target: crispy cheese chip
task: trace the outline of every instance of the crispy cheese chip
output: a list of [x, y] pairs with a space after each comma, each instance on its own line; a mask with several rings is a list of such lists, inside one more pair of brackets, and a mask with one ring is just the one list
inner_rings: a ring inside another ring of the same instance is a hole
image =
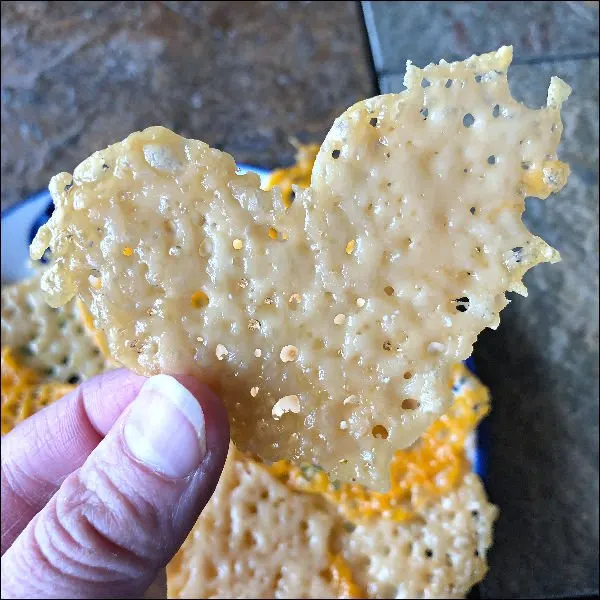
[[102, 372], [108, 368], [116, 366], [107, 358], [107, 348], [101, 331], [95, 330], [89, 314], [81, 302], [71, 301], [60, 307], [52, 308], [46, 303], [40, 285], [41, 271], [25, 281], [2, 288], [1, 295], [1, 324], [2, 346], [8, 346], [17, 360], [25, 366], [31, 368], [41, 382], [53, 381], [73, 384]]
[[301, 494], [282, 483], [265, 468], [232, 448], [221, 479], [215, 493], [180, 550], [168, 567], [168, 591], [171, 598], [445, 598], [464, 597], [470, 588], [484, 576], [487, 569], [486, 553], [491, 544], [492, 526], [498, 510], [487, 501], [482, 485], [475, 475], [466, 475], [455, 489], [417, 508], [413, 519], [400, 523], [381, 518], [355, 525], [345, 519], [334, 503], [326, 502], [320, 494]]
[[[190, 372], [215, 386], [229, 408], [234, 443], [269, 462], [283, 458], [318, 463], [335, 477], [382, 488], [394, 450], [411, 444], [448, 406], [452, 395], [446, 385], [452, 364], [467, 357], [480, 330], [498, 325], [507, 290], [526, 292], [520, 279], [526, 270], [540, 261], [558, 261], [558, 253], [528, 231], [520, 219], [527, 193], [545, 197], [564, 186], [569, 168], [555, 158], [561, 133], [560, 106], [569, 86], [553, 77], [546, 107], [533, 111], [511, 98], [506, 73], [512, 55], [510, 47], [495, 52], [456, 63], [407, 68], [405, 92], [360, 102], [338, 118], [319, 151], [308, 190], [298, 190], [293, 204], [285, 211], [278, 191], [262, 192], [255, 174], [238, 175], [232, 157], [159, 127], [148, 129], [89, 157], [73, 172], [56, 175], [49, 186], [57, 209], [32, 244], [32, 258], [39, 258], [50, 246], [54, 263], [41, 282], [51, 306], [62, 305], [78, 293], [106, 334], [112, 356], [140, 374]], [[294, 396], [299, 402], [280, 416], [278, 402]], [[281, 361], [282, 348], [292, 345], [298, 350], [295, 360]]]

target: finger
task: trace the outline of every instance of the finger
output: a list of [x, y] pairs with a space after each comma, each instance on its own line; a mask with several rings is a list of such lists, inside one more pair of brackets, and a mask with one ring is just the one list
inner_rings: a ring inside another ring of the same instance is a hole
[[68, 395], [23, 422], [3, 438], [1, 444], [1, 544], [2, 555], [31, 519], [50, 499], [67, 475], [78, 469], [116, 421], [127, 405], [133, 401], [146, 379], [123, 369], [119, 369], [89, 380]]
[[209, 389], [192, 378], [161, 375], [148, 379], [138, 396], [78, 471], [67, 478], [45, 508], [34, 518], [3, 556], [1, 568], [2, 597], [29, 597], [92, 598], [109, 596], [118, 598], [141, 597], [183, 542], [215, 488], [227, 454], [229, 439], [227, 416], [223, 405]]

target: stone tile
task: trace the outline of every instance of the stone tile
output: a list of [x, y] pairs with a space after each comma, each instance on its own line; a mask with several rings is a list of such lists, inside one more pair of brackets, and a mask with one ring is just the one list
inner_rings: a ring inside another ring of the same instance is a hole
[[448, 60], [462, 59], [473, 54], [492, 50], [504, 44], [514, 44], [516, 62], [532, 60], [550, 56], [557, 57], [582, 53], [599, 53], [598, 2], [574, 2], [552, 1], [528, 2], [501, 1], [485, 2], [362, 2], [377, 71], [385, 73], [403, 72], [407, 58], [420, 67], [444, 57]]
[[2, 2], [2, 65], [1, 168], [3, 208], [30, 193], [45, 187], [53, 173], [71, 169], [90, 153], [120, 139], [135, 130], [159, 123], [232, 152], [237, 160], [269, 167], [291, 162], [295, 153], [287, 138], [292, 135], [321, 141], [335, 117], [356, 101], [374, 94], [359, 6], [354, 2], [301, 3], [283, 2]]
[[[516, 296], [502, 314], [502, 324], [496, 332], [484, 331], [474, 350], [479, 374], [492, 391], [493, 411], [486, 425], [489, 435], [489, 468], [487, 486], [492, 500], [501, 507], [488, 574], [480, 588], [481, 597], [547, 597], [598, 593], [598, 338], [599, 334], [598, 301], [598, 181], [599, 169], [598, 146], [598, 58], [512, 66], [508, 74], [514, 97], [534, 107], [544, 105], [550, 76], [559, 75], [573, 87], [573, 94], [563, 107], [564, 135], [559, 155], [571, 165], [572, 172], [567, 188], [545, 201], [528, 198], [525, 219], [531, 229], [561, 251], [562, 263], [536, 266], [525, 278], [530, 293], [527, 299]], [[403, 90], [401, 75], [382, 77], [381, 88], [385, 93]]]

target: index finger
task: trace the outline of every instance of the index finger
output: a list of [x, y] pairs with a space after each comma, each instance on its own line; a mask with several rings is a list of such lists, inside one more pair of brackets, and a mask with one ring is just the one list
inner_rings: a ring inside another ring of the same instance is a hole
[[88, 380], [57, 402], [32, 416], [2, 438], [1, 451], [1, 548], [2, 555], [29, 522], [50, 499], [67, 476], [82, 465], [87, 457], [108, 432], [126, 407], [134, 400], [146, 378], [138, 376], [124, 369], [118, 369]]

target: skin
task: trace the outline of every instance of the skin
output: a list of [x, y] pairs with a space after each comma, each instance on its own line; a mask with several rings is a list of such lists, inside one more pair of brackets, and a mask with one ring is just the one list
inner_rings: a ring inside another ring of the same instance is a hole
[[[226, 458], [229, 441], [229, 427], [225, 408], [208, 387], [187, 376], [175, 377], [193, 396], [200, 406], [204, 421], [203, 443], [177, 466], [188, 471], [184, 476], [167, 476], [156, 467], [140, 461], [127, 443], [123, 430], [143, 395], [140, 390], [147, 380], [124, 370], [117, 370], [89, 380], [58, 402], [35, 414], [2, 438], [1, 459], [1, 598], [33, 598], [166, 597], [164, 569], [188, 534], [215, 489]], [[173, 437], [172, 444], [184, 454], [192, 445], [184, 435]]]

